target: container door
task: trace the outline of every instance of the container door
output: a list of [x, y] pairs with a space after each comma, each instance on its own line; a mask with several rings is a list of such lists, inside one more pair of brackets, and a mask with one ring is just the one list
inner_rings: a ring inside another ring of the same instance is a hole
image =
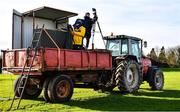
[[13, 16], [12, 23], [12, 49], [18, 49], [22, 48], [22, 14], [17, 11], [13, 9], [13, 14], [12, 18]]

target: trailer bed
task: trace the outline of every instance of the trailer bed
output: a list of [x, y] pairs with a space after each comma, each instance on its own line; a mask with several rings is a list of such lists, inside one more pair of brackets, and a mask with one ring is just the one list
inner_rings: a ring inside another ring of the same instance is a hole
[[[34, 62], [33, 61], [32, 73], [33, 73], [41, 75], [42, 72], [49, 71], [63, 71], [72, 70], [70, 71], [77, 70], [111, 70], [112, 68], [112, 59], [111, 52], [106, 50], [74, 50], [66, 49], [48, 48], [42, 48], [38, 49], [37, 55]], [[3, 67], [2, 69], [12, 73], [17, 74], [21, 73], [26, 59], [28, 54], [32, 57], [34, 53], [34, 50], [20, 49], [15, 49], [13, 50], [6, 50], [2, 51], [3, 53]], [[25, 71], [28, 71], [31, 61], [32, 63], [32, 58], [30, 58], [27, 63]]]

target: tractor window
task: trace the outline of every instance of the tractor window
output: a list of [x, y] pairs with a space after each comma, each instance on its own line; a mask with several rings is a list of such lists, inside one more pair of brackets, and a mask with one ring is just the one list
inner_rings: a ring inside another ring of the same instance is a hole
[[122, 44], [121, 54], [128, 54], [128, 43], [127, 39], [123, 40], [122, 41], [121, 46]]
[[138, 57], [140, 57], [140, 50], [139, 45], [139, 41], [131, 40], [132, 46], [132, 55], [134, 55]]
[[108, 47], [107, 45], [108, 50], [112, 51], [112, 56], [116, 56], [120, 55], [119, 48], [120, 50], [119, 41], [109, 41], [108, 43]]

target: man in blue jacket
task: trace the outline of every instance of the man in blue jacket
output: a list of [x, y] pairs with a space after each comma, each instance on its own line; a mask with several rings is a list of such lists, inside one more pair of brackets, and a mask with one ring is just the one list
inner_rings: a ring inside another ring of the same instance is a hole
[[97, 20], [98, 18], [96, 14], [97, 13], [93, 13], [94, 17], [92, 18], [90, 18], [90, 14], [91, 13], [87, 12], [84, 17], [84, 23], [86, 30], [85, 36], [86, 40], [86, 47], [87, 49], [89, 45], [89, 41], [91, 37], [91, 30], [93, 25]]

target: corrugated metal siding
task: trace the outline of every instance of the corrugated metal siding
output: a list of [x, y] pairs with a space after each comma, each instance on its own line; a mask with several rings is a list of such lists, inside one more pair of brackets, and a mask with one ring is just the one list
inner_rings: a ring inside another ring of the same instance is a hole
[[33, 21], [32, 18], [26, 17], [24, 17], [23, 26], [23, 32], [22, 30], [23, 34], [23, 48], [28, 48], [26, 47], [30, 46], [30, 43], [32, 39], [33, 35], [33, 23], [32, 25]]
[[[26, 48], [30, 46], [31, 44], [31, 43], [33, 36], [33, 18], [31, 17], [24, 17], [23, 28], [23, 48]], [[43, 25], [44, 24], [46, 29], [55, 29], [56, 27], [56, 26], [55, 22], [54, 22], [50, 20], [45, 19], [35, 18], [35, 26], [36, 28], [37, 24], [40, 29]]]
[[13, 32], [14, 40], [12, 48], [15, 49], [21, 48], [21, 21], [22, 21], [21, 17], [14, 14], [13, 15], [13, 19], [14, 23], [13, 21], [13, 27], [14, 31]]

